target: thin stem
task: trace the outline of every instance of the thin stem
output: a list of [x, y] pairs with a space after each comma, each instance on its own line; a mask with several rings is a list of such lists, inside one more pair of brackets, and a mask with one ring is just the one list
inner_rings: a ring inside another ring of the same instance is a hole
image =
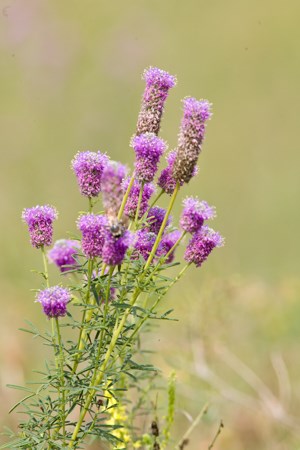
[[162, 223], [155, 242], [144, 267], [144, 274], [146, 271], [149, 267], [155, 255], [156, 251], [158, 247], [166, 225], [177, 196], [180, 186], [181, 185], [177, 182], [176, 186], [173, 193], [166, 213], [164, 219]]
[[123, 215], [124, 209], [126, 205], [129, 195], [135, 179], [134, 174], [133, 174], [130, 180], [125, 194], [122, 201], [120, 209], [118, 215], [118, 220], [122, 220], [121, 219]]
[[222, 419], [220, 423], [217, 431], [212, 442], [211, 443], [208, 448], [208, 450], [211, 450], [214, 446], [215, 443], [221, 432], [224, 427], [224, 425], [222, 421]]
[[[92, 311], [91, 310], [87, 311], [86, 308], [83, 313], [81, 325], [78, 342], [77, 346], [78, 350], [75, 356], [75, 359], [72, 373], [75, 373], [79, 363], [80, 354], [85, 345], [86, 335], [85, 325], [90, 321], [90, 316], [92, 315]], [[91, 284], [93, 270], [93, 266], [94, 260], [89, 258], [88, 263], [88, 267], [87, 276], [88, 276], [87, 283], [87, 290], [86, 294], [85, 303], [87, 305], [89, 304]]]
[[146, 213], [146, 215], [149, 211], [157, 202], [164, 193], [165, 191], [162, 189], [159, 193], [154, 199], [150, 205]]
[[137, 223], [138, 221], [139, 215], [142, 199], [144, 188], [144, 183], [142, 183], [140, 189], [138, 201], [135, 217], [134, 222], [134, 229], [135, 231], [137, 227]]
[[46, 281], [46, 285], [48, 289], [50, 287], [49, 280], [48, 267], [48, 263], [46, 255], [44, 246], [41, 247], [43, 261], [44, 269], [44, 276]]
[[203, 417], [207, 412], [209, 405], [208, 401], [203, 407], [198, 415], [192, 423], [191, 425], [176, 446], [175, 449], [182, 450], [186, 444], [190, 435], [199, 423]]
[[63, 348], [60, 330], [59, 322], [57, 316], [55, 319], [57, 335], [58, 339], [59, 351], [59, 366], [60, 370], [61, 388], [62, 388], [61, 393], [61, 405], [60, 403], [61, 414], [63, 433], [63, 442], [65, 442], [65, 432], [66, 434], [65, 425], [65, 415], [66, 397], [66, 393], [64, 388], [65, 384], [64, 379], [64, 357]]

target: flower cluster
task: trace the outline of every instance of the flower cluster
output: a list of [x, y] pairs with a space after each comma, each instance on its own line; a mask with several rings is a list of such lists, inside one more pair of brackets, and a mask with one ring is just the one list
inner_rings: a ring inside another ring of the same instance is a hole
[[74, 269], [78, 265], [75, 256], [77, 255], [80, 248], [80, 243], [75, 240], [59, 239], [61, 240], [56, 241], [52, 249], [48, 253], [48, 257], [51, 262], [56, 264], [59, 268], [61, 272], [69, 271], [70, 269]]
[[141, 108], [138, 119], [137, 126], [137, 130], [136, 134], [138, 135], [149, 132], [156, 134], [159, 132], [161, 120], [163, 114], [165, 101], [167, 100], [169, 90], [176, 85], [176, 78], [167, 72], [155, 67], [151, 67], [145, 71], [143, 77], [146, 83], [146, 87], [143, 96]]
[[143, 183], [152, 182], [154, 178], [157, 171], [159, 160], [166, 148], [165, 142], [152, 133], [146, 133], [134, 137], [131, 142], [133, 148], [136, 154], [135, 171], [136, 178]]
[[215, 247], [220, 247], [224, 244], [224, 240], [220, 234], [207, 226], [203, 226], [199, 231], [194, 234], [192, 238], [188, 244], [185, 252], [184, 259], [189, 263], [194, 263], [196, 267], [200, 267], [207, 258], [211, 252]]
[[37, 294], [36, 301], [42, 304], [43, 310], [46, 315], [50, 318], [57, 318], [66, 315], [67, 309], [67, 305], [71, 300], [71, 295], [69, 290], [58, 286], [54, 286], [41, 291]]
[[30, 208], [24, 209], [22, 215], [22, 219], [27, 223], [30, 235], [31, 243], [34, 247], [39, 248], [46, 246], [50, 246], [52, 242], [53, 230], [53, 221], [57, 218], [58, 214], [55, 208], [46, 204], [45, 206], [38, 206]]
[[80, 191], [83, 196], [90, 197], [94, 197], [98, 196], [101, 191], [101, 180], [104, 168], [108, 160], [107, 156], [99, 151], [97, 152], [85, 151], [87, 152], [78, 152], [75, 156], [72, 162], [72, 167], [77, 179]]
[[211, 105], [207, 100], [202, 100], [198, 101], [194, 98], [189, 97], [184, 100], [184, 112], [178, 139], [178, 148], [172, 174], [175, 180], [181, 183], [188, 183], [194, 175], [195, 167], [197, 163], [205, 133], [206, 121], [212, 116], [210, 111]]

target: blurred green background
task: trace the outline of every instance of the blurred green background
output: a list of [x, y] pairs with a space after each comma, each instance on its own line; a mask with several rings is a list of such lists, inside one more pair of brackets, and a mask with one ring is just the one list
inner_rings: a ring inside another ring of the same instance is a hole
[[209, 99], [215, 106], [200, 161], [200, 175], [183, 189], [181, 195], [195, 194], [217, 206], [218, 217], [213, 225], [226, 237], [226, 247], [216, 252], [199, 272], [194, 268], [165, 301], [174, 308], [180, 323], [169, 323], [162, 328], [160, 337], [152, 336], [153, 344], [161, 351], [157, 362], [168, 374], [174, 366], [178, 373], [178, 411], [175, 435], [179, 438], [190, 423], [186, 412], [194, 417], [208, 399], [212, 405], [206, 417], [191, 436], [190, 450], [207, 449], [222, 418], [226, 425], [214, 448], [226, 450], [287, 450], [300, 448], [300, 367], [299, 354], [300, 322], [299, 284], [299, 178], [300, 156], [299, 140], [300, 92], [300, 0], [232, 0], [188, 1], [164, 0], [99, 1], [93, 0], [0, 0], [0, 57], [1, 224], [1, 290], [2, 312], [0, 317], [1, 363], [0, 419], [11, 425], [17, 418], [7, 418], [7, 410], [19, 396], [5, 387], [7, 383], [22, 383], [31, 376], [31, 368], [44, 364], [43, 347], [17, 330], [27, 319], [44, 324], [30, 288], [39, 288], [39, 278], [29, 270], [41, 267], [40, 255], [28, 243], [27, 231], [20, 218], [22, 208], [47, 203], [55, 205], [61, 213], [55, 229], [55, 238], [65, 237], [65, 230], [75, 231], [74, 221], [79, 210], [85, 209], [85, 200], [79, 196], [69, 162], [78, 150], [106, 150], [113, 159], [132, 164], [133, 154], [128, 142], [134, 131], [144, 85], [140, 75], [146, 66], [155, 65], [178, 76], [178, 84], [168, 99], [161, 135], [175, 147], [181, 113], [181, 99], [187, 95]]

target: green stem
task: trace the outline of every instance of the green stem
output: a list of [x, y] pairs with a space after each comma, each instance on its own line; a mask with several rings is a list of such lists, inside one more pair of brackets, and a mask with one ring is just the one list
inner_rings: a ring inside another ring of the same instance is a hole
[[139, 215], [142, 199], [144, 188], [144, 183], [142, 183], [140, 189], [138, 201], [135, 217], [134, 222], [134, 229], [135, 231], [137, 227], [137, 223], [138, 221]]
[[146, 215], [149, 211], [157, 202], [164, 193], [165, 191], [162, 189], [159, 193], [154, 199], [150, 205], [146, 213]]
[[159, 231], [157, 237], [150, 254], [144, 267], [144, 274], [146, 271], [149, 267], [155, 255], [156, 251], [158, 247], [166, 225], [177, 196], [180, 186], [181, 185], [177, 182], [176, 186], [172, 195], [168, 208], [161, 226]]
[[65, 442], [65, 436], [66, 432], [65, 425], [65, 415], [66, 397], [66, 393], [64, 388], [65, 384], [64, 379], [64, 357], [63, 348], [60, 330], [59, 322], [57, 316], [55, 319], [57, 335], [58, 339], [59, 351], [59, 366], [60, 370], [61, 388], [62, 388], [61, 393], [61, 405], [60, 403], [61, 416], [63, 432], [63, 442]]
[[118, 215], [118, 220], [121, 220], [123, 215], [124, 209], [126, 205], [129, 195], [135, 179], [134, 174], [133, 174], [130, 180], [125, 194], [122, 201], [120, 209]]
[[[83, 313], [81, 325], [78, 342], [77, 346], [78, 350], [75, 356], [75, 359], [72, 373], [75, 373], [77, 369], [79, 362], [80, 355], [85, 345], [86, 337], [86, 332], [85, 325], [90, 321], [92, 314], [92, 310], [88, 310], [87, 312], [86, 308]], [[94, 260], [89, 258], [88, 263], [88, 271], [87, 289], [85, 303], [87, 305], [89, 304], [91, 284], [93, 269]]]

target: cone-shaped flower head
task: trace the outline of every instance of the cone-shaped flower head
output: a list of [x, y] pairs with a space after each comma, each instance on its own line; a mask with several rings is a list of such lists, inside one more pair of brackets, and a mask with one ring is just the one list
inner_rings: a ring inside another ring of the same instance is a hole
[[147, 230], [139, 230], [136, 234], [136, 240], [134, 246], [134, 251], [132, 255], [132, 259], [138, 259], [140, 255], [141, 256], [146, 260], [147, 260], [151, 251], [156, 240], [156, 234], [152, 232], [148, 232]]
[[143, 78], [146, 83], [145, 91], [144, 91], [141, 108], [138, 119], [136, 135], [148, 132], [152, 132], [157, 135], [159, 131], [162, 116], [164, 109], [164, 105], [168, 95], [169, 89], [176, 85], [176, 78], [168, 73], [155, 67], [151, 67], [144, 71]]
[[[165, 169], [163, 169], [159, 177], [158, 182], [158, 186], [166, 192], [167, 194], [172, 195], [176, 186], [176, 180], [173, 175], [174, 162], [175, 162], [177, 155], [177, 151], [170, 151], [166, 158], [168, 165]], [[193, 172], [193, 176], [197, 175], [198, 170], [197, 166], [195, 166]], [[185, 183], [183, 181], [179, 181], [180, 186], [181, 186]]]
[[167, 147], [165, 142], [161, 139], [157, 137], [154, 133], [146, 133], [134, 137], [131, 142], [132, 147], [133, 147], [136, 154], [135, 169], [135, 175], [137, 179], [141, 182], [151, 182], [154, 178], [157, 171], [159, 161], [161, 156]]
[[58, 214], [55, 208], [48, 205], [38, 206], [24, 209], [22, 215], [22, 219], [27, 223], [30, 235], [31, 243], [33, 247], [39, 248], [45, 246], [50, 246], [52, 242], [53, 228], [53, 221], [57, 218]]
[[195, 263], [196, 267], [200, 267], [207, 258], [211, 252], [215, 247], [220, 247], [224, 245], [224, 240], [220, 234], [207, 226], [203, 226], [199, 231], [194, 234], [188, 244], [185, 252], [184, 259], [189, 263]]
[[74, 240], [61, 239], [61, 240], [56, 241], [52, 249], [48, 251], [48, 257], [49, 261], [56, 264], [59, 268], [61, 272], [69, 271], [77, 266], [77, 262], [75, 258], [74, 258], [78, 252], [80, 248], [80, 244], [78, 241]]
[[113, 266], [120, 265], [123, 261], [127, 250], [131, 245], [133, 241], [133, 236], [131, 232], [127, 231], [120, 237], [116, 237], [108, 230], [106, 230], [105, 239], [102, 251], [102, 258], [104, 263], [108, 265]]
[[[138, 205], [139, 197], [141, 186], [138, 181], [134, 181], [134, 183], [129, 194], [124, 211], [125, 215], [126, 215], [132, 219], [134, 219]], [[149, 201], [154, 191], [154, 186], [150, 183], [144, 185], [143, 189], [141, 202], [139, 211], [138, 218], [141, 218], [147, 210]], [[129, 180], [125, 180], [123, 184], [123, 189], [125, 193], [129, 183]]]
[[190, 197], [183, 201], [184, 208], [181, 216], [180, 223], [181, 228], [186, 232], [193, 233], [199, 230], [202, 226], [205, 220], [211, 219], [215, 217], [215, 207], [211, 206], [205, 201], [200, 201], [196, 198]]
[[206, 122], [211, 116], [210, 110], [211, 106], [209, 102], [205, 100], [198, 101], [194, 98], [189, 97], [183, 100], [184, 106], [184, 113], [179, 134], [177, 154], [173, 169], [173, 175], [176, 181], [188, 183], [193, 176], [195, 167], [197, 163], [205, 133]]
[[97, 152], [86, 151], [84, 152], [78, 152], [72, 161], [72, 167], [75, 174], [77, 178], [77, 180], [81, 194], [87, 197], [93, 197], [98, 196], [101, 190], [101, 180], [103, 171], [106, 164], [107, 164], [108, 158], [107, 156], [99, 151]]
[[[147, 216], [147, 224], [146, 229], [150, 232], [154, 233], [157, 235], [159, 231], [163, 221], [166, 213], [166, 209], [156, 206], [155, 206], [151, 208], [150, 209]], [[166, 224], [166, 228], [170, 223], [172, 218], [169, 217]]]
[[102, 187], [102, 193], [103, 203], [105, 211], [113, 215], [117, 215], [122, 202], [123, 196], [122, 182], [125, 178], [127, 171], [126, 166], [118, 162], [110, 161], [104, 168], [102, 175], [101, 183]]
[[83, 252], [88, 258], [101, 257], [102, 253], [102, 249], [104, 244], [105, 235], [106, 231], [107, 221], [106, 217], [102, 215], [87, 214], [79, 217], [77, 221], [77, 228], [81, 231], [82, 235], [82, 239], [81, 244]]
[[69, 290], [58, 286], [54, 286], [41, 291], [37, 294], [36, 301], [41, 303], [43, 308], [44, 313], [48, 316], [48, 318], [65, 316], [67, 311], [67, 305], [71, 299], [71, 294]]
[[[168, 253], [179, 239], [181, 235], [180, 231], [179, 230], [176, 230], [164, 235], [161, 241], [157, 251], [157, 256], [159, 257], [166, 256]], [[167, 264], [171, 263], [174, 260], [175, 248], [169, 255], [167, 259], [164, 262]]]

